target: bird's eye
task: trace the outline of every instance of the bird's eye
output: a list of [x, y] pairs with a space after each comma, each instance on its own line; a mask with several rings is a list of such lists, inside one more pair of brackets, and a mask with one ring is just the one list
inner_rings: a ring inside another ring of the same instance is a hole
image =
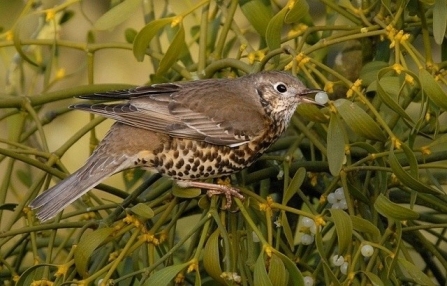
[[276, 83], [274, 86], [275, 90], [276, 90], [281, 93], [283, 93], [287, 91], [287, 88], [285, 84], [280, 82], [281, 83]]

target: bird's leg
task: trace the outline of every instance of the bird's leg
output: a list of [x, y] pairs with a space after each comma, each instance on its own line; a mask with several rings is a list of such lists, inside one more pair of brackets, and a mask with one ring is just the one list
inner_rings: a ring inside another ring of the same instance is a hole
[[236, 197], [243, 201], [244, 197], [241, 193], [239, 189], [232, 187], [228, 185], [208, 183], [203, 182], [191, 181], [185, 181], [176, 181], [177, 185], [183, 188], [196, 188], [207, 189], [207, 195], [210, 197], [214, 195], [219, 195], [224, 194], [226, 198], [226, 204], [223, 209], [229, 209], [232, 204], [232, 197]]

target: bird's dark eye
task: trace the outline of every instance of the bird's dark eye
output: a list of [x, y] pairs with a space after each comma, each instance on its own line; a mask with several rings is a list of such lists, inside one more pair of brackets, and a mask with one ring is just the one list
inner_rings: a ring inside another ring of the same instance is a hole
[[281, 83], [276, 83], [274, 87], [278, 92], [283, 93], [287, 91], [287, 88], [285, 84]]

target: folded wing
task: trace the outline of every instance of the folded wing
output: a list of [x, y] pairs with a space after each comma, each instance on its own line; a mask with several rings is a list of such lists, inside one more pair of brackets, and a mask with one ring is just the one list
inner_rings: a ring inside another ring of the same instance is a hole
[[150, 86], [138, 87], [134, 89], [114, 91], [105, 93], [100, 93], [89, 96], [82, 96], [86, 99], [122, 101], [127, 99], [125, 103], [95, 104], [79, 104], [72, 106], [72, 108], [84, 110], [104, 116], [132, 126], [153, 131], [167, 134], [174, 137], [203, 141], [218, 145], [237, 146], [247, 143], [262, 132], [269, 123], [269, 119], [264, 113], [262, 105], [247, 101], [254, 100], [244, 94], [246, 90], [235, 88], [229, 88], [228, 80], [207, 80], [196, 82], [190, 82], [178, 84], [158, 84]]

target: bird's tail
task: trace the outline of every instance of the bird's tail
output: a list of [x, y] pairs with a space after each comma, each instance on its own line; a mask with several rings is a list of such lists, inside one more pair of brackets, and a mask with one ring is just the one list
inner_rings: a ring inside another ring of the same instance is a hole
[[106, 178], [111, 175], [124, 169], [129, 168], [129, 158], [124, 155], [118, 158], [103, 156], [101, 150], [97, 150], [88, 160], [84, 166], [68, 177], [53, 187], [41, 194], [32, 201], [29, 206], [36, 211], [36, 215], [42, 222], [50, 219], [56, 215], [61, 210], [87, 192]]

